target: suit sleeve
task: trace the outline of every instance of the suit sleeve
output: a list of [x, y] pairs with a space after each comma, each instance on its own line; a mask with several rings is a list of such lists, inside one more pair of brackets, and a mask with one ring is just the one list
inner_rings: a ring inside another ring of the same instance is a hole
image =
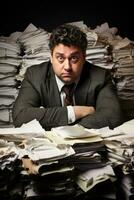
[[95, 109], [96, 109], [95, 113], [87, 116], [79, 121], [79, 125], [80, 124], [85, 127], [90, 128], [99, 128], [103, 127], [108, 126], [112, 129], [121, 124], [122, 122], [122, 113], [119, 101], [113, 84], [112, 84], [110, 72], [105, 74], [105, 79], [104, 83], [100, 88], [96, 97], [96, 105]]

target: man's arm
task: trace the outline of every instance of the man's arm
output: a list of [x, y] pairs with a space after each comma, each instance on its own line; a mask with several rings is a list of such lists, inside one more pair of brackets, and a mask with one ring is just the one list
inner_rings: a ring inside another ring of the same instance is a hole
[[[117, 95], [114, 87], [111, 81], [111, 77], [107, 73], [104, 86], [99, 90], [96, 101], [96, 106], [93, 110], [92, 107], [88, 107], [88, 106], [84, 108], [84, 107], [78, 108], [77, 114], [79, 112], [84, 115], [85, 112], [85, 114], [86, 115], [81, 118], [79, 118], [78, 123], [85, 127], [90, 128], [99, 128], [103, 127], [108, 126], [113, 129], [115, 127], [121, 124], [122, 122], [122, 114], [121, 109]], [[89, 111], [89, 115], [88, 113]], [[80, 114], [79, 115], [80, 117]]]
[[[69, 124], [68, 123], [67, 113], [67, 109], [66, 107], [54, 106], [56, 107], [51, 107], [45, 106], [47, 107], [40, 107], [44, 105], [41, 104], [42, 98], [41, 96], [42, 94], [40, 87], [40, 81], [42, 77], [40, 76], [45, 76], [44, 75], [39, 67], [38, 70], [34, 70], [34, 74], [31, 69], [28, 69], [25, 75], [25, 79], [23, 81], [22, 86], [19, 92], [19, 94], [15, 102], [13, 109], [13, 122], [16, 127], [20, 126], [24, 123], [26, 123], [36, 118], [45, 129], [48, 130], [52, 127], [60, 126]], [[40, 75], [39, 74], [40, 71]]]

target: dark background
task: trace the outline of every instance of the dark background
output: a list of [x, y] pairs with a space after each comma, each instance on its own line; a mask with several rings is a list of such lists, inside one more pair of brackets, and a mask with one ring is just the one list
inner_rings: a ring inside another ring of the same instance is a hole
[[1, 7], [0, 20], [0, 35], [9, 36], [11, 32], [19, 31], [23, 31], [30, 23], [34, 24], [37, 28], [39, 27], [43, 28], [48, 31], [50, 31], [58, 25], [69, 22], [79, 21], [81, 20], [93, 30], [97, 25], [100, 25], [105, 22], [108, 22], [109, 26], [118, 28], [118, 34], [123, 37], [127, 37], [132, 40], [134, 40], [134, 9], [132, 5], [132, 1], [126, 0], [119, 1], [119, 0], [106, 1], [96, 0], [79, 0], [79, 2], [72, 0], [73, 1], [67, 0], [59, 1], [39, 0], [27, 1], [25, 0], [16, 2], [9, 0], [11, 1], [5, 1]]

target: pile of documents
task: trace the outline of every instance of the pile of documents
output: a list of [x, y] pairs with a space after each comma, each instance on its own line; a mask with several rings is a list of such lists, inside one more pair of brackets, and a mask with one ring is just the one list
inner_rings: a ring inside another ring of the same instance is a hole
[[4, 127], [9, 125], [12, 124], [12, 116], [11, 111], [12, 113], [12, 107], [16, 97], [18, 93], [15, 77], [16, 75], [21, 62], [20, 49], [20, 47], [15, 38], [11, 37], [0, 37], [0, 127]]
[[121, 165], [123, 170], [124, 174], [130, 173], [134, 171], [134, 166], [133, 162], [134, 158], [134, 153], [133, 149], [134, 143], [134, 138], [133, 134], [134, 126], [134, 121], [133, 119], [131, 120], [126, 122], [112, 130], [108, 131], [107, 129], [107, 134], [104, 128], [102, 132], [103, 133], [101, 133], [108, 151], [108, 156], [113, 165], [116, 166]]
[[29, 24], [29, 25], [24, 31], [19, 38], [19, 43], [21, 44], [22, 48], [22, 63], [18, 74], [16, 77], [17, 80], [22, 81], [27, 68], [33, 65], [36, 65], [49, 60], [50, 56], [50, 51], [48, 45], [50, 33], [49, 33], [43, 29], [39, 28], [36, 28], [33, 24]]
[[[52, 131], [46, 131], [42, 128], [37, 120], [34, 120], [26, 124], [24, 124], [19, 128], [6, 128], [0, 129], [1, 148], [0, 148], [2, 161], [1, 168], [2, 171], [1, 176], [3, 176], [3, 169], [7, 168], [6, 165], [8, 158], [8, 165], [12, 163], [17, 163], [14, 161], [18, 161], [19, 165], [13, 165], [18, 167], [17, 174], [14, 178], [19, 177], [17, 181], [18, 185], [22, 185], [19, 189], [26, 198], [39, 197], [52, 197], [53, 195], [62, 196], [70, 196], [75, 195], [80, 189], [85, 192], [89, 191], [92, 188], [96, 185], [105, 181], [109, 179], [113, 181], [115, 177], [115, 175], [110, 165], [107, 161], [105, 153], [105, 147], [102, 139], [99, 132], [98, 132], [93, 129], [89, 130], [82, 127], [78, 125], [61, 127], [53, 128]], [[24, 180], [26, 184], [21, 184]], [[10, 167], [8, 170], [11, 172]]]
[[114, 172], [107, 159], [106, 160], [106, 155], [105, 146], [99, 132], [97, 130], [91, 129], [86, 129], [83, 127], [79, 125], [76, 125], [72, 126], [65, 126], [54, 128], [53, 127], [51, 132], [46, 133], [48, 138], [49, 138], [56, 143], [60, 144], [64, 144], [71, 145], [75, 152], [75, 154], [70, 157], [66, 159], [64, 159], [64, 163], [66, 162], [65, 161], [73, 164], [77, 174], [76, 182], [82, 190], [86, 192], [96, 185], [97, 184], [111, 178], [112, 182], [114, 180], [115, 176]]

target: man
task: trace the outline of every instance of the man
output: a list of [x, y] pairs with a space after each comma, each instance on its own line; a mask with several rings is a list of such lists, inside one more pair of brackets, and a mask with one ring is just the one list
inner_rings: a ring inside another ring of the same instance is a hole
[[[65, 24], [58, 27], [51, 33], [49, 45], [51, 52], [50, 62], [44, 63], [37, 66], [33, 66], [28, 68], [19, 93], [13, 108], [13, 120], [15, 126], [19, 126], [36, 118], [45, 129], [45, 130], [49, 130], [53, 127], [71, 125], [77, 123], [87, 128], [100, 128], [106, 126], [113, 128], [121, 124], [121, 112], [119, 102], [112, 84], [110, 76], [107, 70], [94, 66], [85, 60], [87, 44], [86, 34], [77, 27]], [[67, 105], [64, 102], [66, 95], [64, 90], [62, 89], [64, 85], [72, 85], [70, 84], [75, 83], [73, 94], [73, 104]]]

